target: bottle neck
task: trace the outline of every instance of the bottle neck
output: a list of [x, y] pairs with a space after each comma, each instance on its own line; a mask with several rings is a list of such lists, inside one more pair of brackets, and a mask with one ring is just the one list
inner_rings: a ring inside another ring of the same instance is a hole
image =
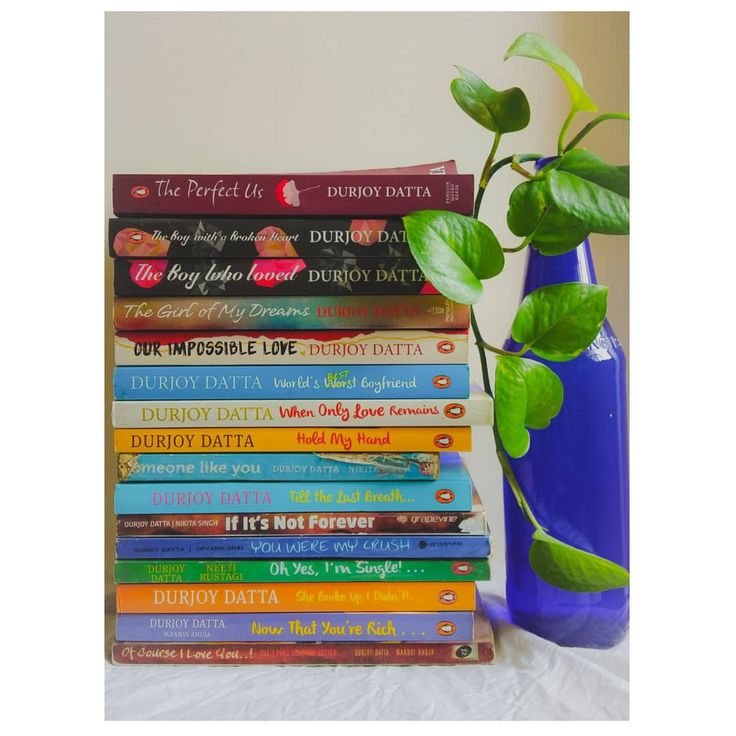
[[589, 244], [587, 239], [575, 249], [564, 254], [552, 256], [545, 256], [532, 247], [528, 247], [523, 295], [525, 296], [532, 291], [543, 286], [571, 282], [578, 282], [595, 285], [597, 281]]
[[[560, 255], [552, 256], [544, 256], [531, 246], [527, 247], [527, 255], [523, 296], [538, 288], [549, 285], [572, 282], [577, 282], [596, 285], [597, 281], [588, 239], [585, 239], [576, 249]], [[535, 170], [538, 171], [556, 159], [556, 155], [538, 159], [535, 163]]]

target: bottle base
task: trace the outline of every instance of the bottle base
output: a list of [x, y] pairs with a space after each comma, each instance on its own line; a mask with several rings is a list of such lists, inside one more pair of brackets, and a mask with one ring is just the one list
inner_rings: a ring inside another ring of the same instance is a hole
[[624, 621], [613, 621], [591, 615], [587, 616], [575, 615], [532, 615], [510, 609], [510, 619], [516, 625], [536, 635], [562, 646], [596, 649], [609, 649], [620, 643], [625, 637], [628, 631], [628, 618]]

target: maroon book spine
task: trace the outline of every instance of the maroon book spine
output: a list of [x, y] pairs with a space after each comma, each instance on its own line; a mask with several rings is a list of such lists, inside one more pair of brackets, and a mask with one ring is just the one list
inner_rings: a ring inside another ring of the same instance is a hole
[[294, 174], [242, 175], [236, 174], [211, 175], [199, 174], [118, 174], [113, 176], [113, 210], [117, 216], [146, 215], [172, 216], [177, 215], [212, 216], [217, 215], [273, 216], [338, 215], [361, 216], [400, 216], [416, 210], [442, 209], [471, 215], [473, 207], [473, 175], [395, 174]]
[[112, 661], [116, 664], [162, 664], [259, 665], [436, 665], [487, 664], [494, 660], [494, 647], [492, 638], [484, 641], [462, 643], [454, 642], [389, 642], [373, 643], [355, 642], [299, 643], [280, 642], [184, 644], [130, 643], [115, 643], [112, 648]]

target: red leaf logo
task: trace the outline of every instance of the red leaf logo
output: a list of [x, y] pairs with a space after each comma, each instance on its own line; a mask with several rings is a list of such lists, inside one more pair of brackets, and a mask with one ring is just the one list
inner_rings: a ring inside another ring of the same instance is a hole
[[442, 489], [435, 492], [435, 500], [443, 504], [448, 504], [455, 500], [455, 495], [453, 491], [449, 489]]
[[140, 199], [148, 197], [150, 193], [150, 189], [146, 186], [140, 185], [136, 185], [131, 188], [131, 195], [133, 198]]
[[453, 590], [444, 590], [439, 592], [438, 598], [439, 602], [446, 605], [450, 605], [456, 602], [457, 598], [457, 594]]
[[460, 575], [466, 575], [471, 573], [474, 569], [472, 564], [466, 561], [457, 561], [452, 565], [452, 569], [453, 573]]

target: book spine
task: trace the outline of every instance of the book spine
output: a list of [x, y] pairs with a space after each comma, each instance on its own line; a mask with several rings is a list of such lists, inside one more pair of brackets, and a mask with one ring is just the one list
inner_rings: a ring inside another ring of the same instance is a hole
[[404, 581], [408, 582], [427, 581], [437, 582], [490, 580], [489, 559], [465, 558], [431, 559], [381, 559], [359, 560], [342, 558], [338, 559], [290, 559], [205, 561], [193, 560], [119, 560], [115, 562], [114, 574], [116, 583], [232, 583], [255, 582], [339, 582], [347, 579], [357, 582]]
[[471, 215], [473, 207], [473, 175], [436, 175], [372, 174], [362, 175], [344, 174], [190, 175], [146, 174], [115, 174], [113, 178], [113, 210], [116, 215], [180, 215], [217, 216], [221, 215], [258, 216], [402, 216], [415, 210], [440, 209]]
[[292, 364], [297, 361], [307, 364], [359, 363], [404, 364], [450, 363], [461, 364], [468, 362], [468, 333], [463, 330], [434, 331], [426, 330], [406, 330], [377, 331], [267, 332], [213, 332], [201, 333], [173, 332], [117, 332], [114, 339], [116, 365], [265, 365]]
[[426, 279], [415, 261], [406, 258], [385, 260], [371, 259], [285, 258], [167, 260], [163, 259], [118, 259], [114, 263], [114, 293], [119, 296], [223, 296], [228, 297], [251, 296], [368, 295], [394, 295], [438, 294], [437, 290]]
[[441, 665], [490, 664], [494, 658], [494, 647], [492, 641], [468, 642], [463, 643], [445, 642], [413, 642], [353, 643], [349, 642], [319, 643], [268, 643], [178, 644], [114, 643], [110, 652], [114, 664], [153, 664], [264, 665]]
[[473, 612], [460, 612], [431, 613], [353, 614], [313, 614], [283, 613], [249, 614], [179, 614], [175, 616], [157, 616], [145, 614], [121, 614], [117, 616], [116, 637], [118, 641], [157, 642], [237, 642], [280, 641], [287, 642], [332, 641], [464, 641], [473, 639]]
[[366, 534], [459, 534], [482, 535], [486, 529], [486, 517], [483, 511], [467, 512], [384, 512], [358, 512], [350, 513], [326, 512], [305, 514], [296, 512], [276, 513], [196, 514], [151, 514], [119, 515], [116, 519], [116, 532], [119, 537], [137, 536], [246, 536], [262, 534], [272, 531], [284, 535], [361, 533]]
[[411, 258], [403, 222], [400, 218], [383, 219], [318, 218], [302, 219], [290, 217], [234, 219], [164, 218], [137, 217], [109, 219], [109, 252], [112, 257], [189, 259], [194, 258], [322, 258], [335, 260], [361, 258]]
[[306, 511], [318, 512], [361, 511], [392, 511], [405, 510], [422, 511], [445, 510], [471, 511], [473, 502], [472, 482], [466, 470], [461, 465], [452, 471], [443, 472], [438, 480], [430, 481], [407, 481], [389, 482], [381, 480], [371, 482], [337, 481], [310, 483], [302, 481], [280, 482], [170, 483], [117, 483], [115, 490], [115, 513], [120, 514], [177, 513], [226, 513], [250, 511], [281, 512]]
[[488, 536], [445, 535], [357, 535], [232, 537], [121, 537], [116, 540], [116, 554], [118, 559], [249, 559], [333, 557], [360, 559], [484, 558], [490, 554], [490, 545]]
[[320, 426], [416, 426], [423, 425], [448, 426], [455, 425], [468, 426], [490, 424], [492, 417], [492, 401], [485, 393], [473, 393], [469, 399], [444, 400], [436, 399], [339, 400], [261, 401], [114, 401], [112, 408], [112, 422], [114, 427], [177, 427]]
[[225, 613], [296, 612], [387, 612], [408, 611], [412, 612], [463, 611], [474, 611], [476, 606], [476, 591], [474, 582], [391, 582], [369, 583], [358, 582], [324, 583], [302, 583], [291, 582], [267, 584], [123, 584], [116, 586], [117, 613], [198, 613], [202, 612]]
[[[279, 453], [261, 454], [213, 453], [191, 454], [137, 454], [121, 453], [118, 457], [118, 480], [135, 482], [178, 481], [185, 482], [254, 480], [315, 482], [313, 481], [432, 480], [439, 477], [440, 463], [438, 453]], [[461, 461], [457, 453], [444, 453], [443, 465], [458, 465]]]
[[469, 307], [449, 300], [440, 295], [410, 295], [406, 296], [351, 296], [289, 297], [287, 301], [282, 297], [229, 297], [225, 298], [155, 297], [149, 298], [115, 297], [113, 320], [116, 330], [144, 330], [286, 330], [365, 329], [467, 329], [469, 325]]
[[338, 429], [271, 427], [240, 430], [235, 428], [177, 429], [113, 429], [114, 448], [117, 453], [159, 452], [176, 453], [223, 452], [318, 452], [331, 453], [370, 452], [408, 453], [446, 451], [463, 452], [472, 450], [471, 427], [424, 427], [354, 428], [346, 427]]
[[[397, 399], [401, 398], [422, 399], [438, 397], [444, 399], [468, 399], [470, 392], [469, 365], [410, 365], [337, 365], [315, 366], [293, 365], [271, 366], [119, 366], [113, 370], [113, 397], [118, 400], [161, 401], [178, 399], [182, 400], [303, 399]], [[372, 425], [382, 424], [376, 416]]]

